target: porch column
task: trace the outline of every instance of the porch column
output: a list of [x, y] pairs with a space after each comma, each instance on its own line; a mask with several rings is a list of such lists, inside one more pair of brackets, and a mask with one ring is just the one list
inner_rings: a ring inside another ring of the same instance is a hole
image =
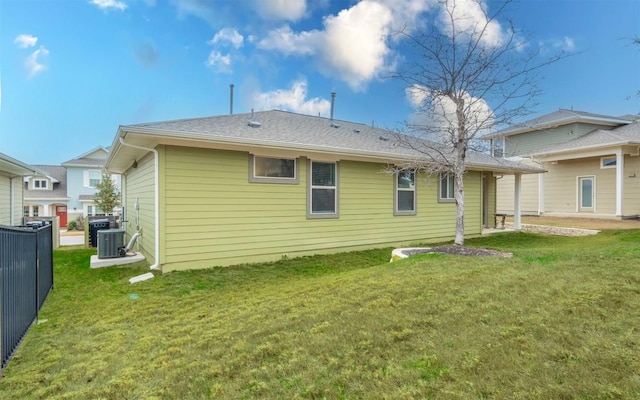
[[517, 173], [516, 172], [515, 177], [514, 194], [514, 220], [513, 227], [516, 231], [521, 229], [521, 174]]
[[624, 159], [621, 147], [616, 152], [616, 216], [621, 217], [623, 214], [623, 188], [624, 166]]
[[538, 176], [538, 216], [542, 215], [545, 211], [545, 205], [544, 198], [545, 194], [544, 187], [544, 173], [539, 173]]

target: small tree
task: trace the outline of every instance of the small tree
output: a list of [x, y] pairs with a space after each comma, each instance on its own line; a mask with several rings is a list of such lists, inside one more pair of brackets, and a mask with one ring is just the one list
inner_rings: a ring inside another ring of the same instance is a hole
[[495, 5], [497, 10], [490, 14], [485, 0], [442, 0], [438, 3], [439, 19], [421, 31], [403, 30], [398, 34], [408, 45], [407, 62], [391, 76], [408, 84], [407, 93], [418, 109], [417, 117], [405, 124], [411, 135], [397, 135], [397, 145], [415, 150], [420, 156], [412, 162], [396, 168], [426, 171], [430, 174], [448, 174], [454, 177], [456, 213], [455, 244], [462, 245], [464, 240], [464, 188], [463, 177], [466, 171], [467, 155], [477, 141], [478, 137], [495, 127], [510, 124], [514, 118], [529, 114], [534, 98], [539, 92], [536, 87], [537, 74], [541, 68], [565, 56], [563, 51], [540, 60], [540, 49], [534, 48], [508, 22], [504, 25], [498, 22], [510, 0]]
[[109, 173], [103, 171], [101, 182], [96, 185], [98, 192], [94, 196], [94, 201], [98, 207], [100, 207], [107, 215], [113, 213], [113, 209], [120, 204], [120, 194]]

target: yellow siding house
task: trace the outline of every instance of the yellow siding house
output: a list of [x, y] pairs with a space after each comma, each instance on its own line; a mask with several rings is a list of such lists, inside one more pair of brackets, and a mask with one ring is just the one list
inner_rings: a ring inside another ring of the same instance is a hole
[[[394, 133], [360, 124], [280, 111], [261, 112], [123, 126], [117, 131], [106, 166], [110, 172], [122, 174], [122, 192], [127, 238], [138, 232], [138, 250], [153, 263], [152, 268], [167, 271], [277, 260], [286, 257], [453, 239], [455, 227], [455, 205], [452, 200], [452, 179], [446, 176], [429, 176], [410, 170], [388, 173], [389, 165], [401, 165], [416, 158], [416, 152], [395, 145]], [[473, 153], [468, 156], [469, 166], [465, 179], [465, 233], [469, 236], [480, 235], [483, 228], [494, 225], [496, 176], [542, 172], [539, 168], [502, 160], [497, 161], [488, 155]]]

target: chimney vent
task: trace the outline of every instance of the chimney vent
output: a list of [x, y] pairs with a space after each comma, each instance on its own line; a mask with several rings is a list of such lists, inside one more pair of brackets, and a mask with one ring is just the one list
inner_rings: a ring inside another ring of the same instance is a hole
[[230, 84], [230, 113], [232, 116], [233, 112], [233, 96], [234, 84]]
[[334, 105], [336, 93], [335, 92], [331, 92], [331, 105], [330, 116], [331, 120], [333, 120], [334, 114]]

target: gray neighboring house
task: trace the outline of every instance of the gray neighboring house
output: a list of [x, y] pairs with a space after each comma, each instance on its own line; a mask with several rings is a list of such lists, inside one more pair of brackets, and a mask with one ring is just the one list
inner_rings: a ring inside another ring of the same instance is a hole
[[0, 153], [0, 225], [22, 225], [23, 199], [23, 181], [24, 177], [36, 172], [34, 167], [10, 157], [4, 154]]
[[[491, 140], [494, 156], [520, 160], [547, 170], [545, 174], [522, 176], [521, 188], [522, 214], [535, 215], [567, 216], [624, 219], [640, 217], [640, 121], [637, 116], [611, 116], [580, 111], [561, 109], [555, 112], [524, 122], [484, 138]], [[513, 213], [514, 207], [513, 191], [514, 177], [504, 176], [497, 184], [497, 209], [499, 213]]]
[[65, 167], [52, 165], [36, 165], [38, 172], [25, 178], [24, 181], [24, 217], [40, 217], [59, 216], [60, 227], [66, 227], [68, 221], [67, 214], [67, 204], [69, 199], [67, 196], [66, 176], [67, 172]]

